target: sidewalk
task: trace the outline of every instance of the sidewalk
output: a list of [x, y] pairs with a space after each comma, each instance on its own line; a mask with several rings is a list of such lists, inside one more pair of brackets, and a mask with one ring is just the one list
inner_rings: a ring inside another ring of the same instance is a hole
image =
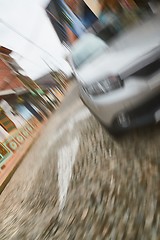
[[[20, 164], [23, 159], [23, 158], [33, 143], [36, 141], [42, 130], [46, 125], [48, 121], [53, 114], [51, 114], [48, 120], [46, 117], [43, 122], [44, 123], [39, 123], [41, 122], [37, 121], [38, 125], [38, 127], [36, 127], [35, 132], [28, 137], [27, 138], [23, 144], [19, 144], [18, 142], [19, 147], [15, 150], [15, 153], [12, 149], [11, 152], [14, 152], [13, 155], [8, 157], [8, 160], [7, 158], [2, 166], [0, 166], [0, 195], [1, 193], [7, 184], [10, 180], [16, 170]], [[61, 95], [59, 100], [60, 100], [61, 103], [60, 104], [63, 102], [64, 98], [64, 96], [68, 94], [68, 90], [69, 92], [73, 87], [74, 89], [75, 83], [73, 82], [68, 85], [64, 95]], [[14, 141], [16, 139], [13, 139], [13, 143]], [[23, 135], [21, 136], [25, 138]], [[6, 147], [8, 147], [6, 143]], [[58, 110], [59, 106], [57, 109]], [[11, 137], [12, 139], [12, 136]]]
[[44, 124], [39, 124], [38, 128], [35, 131], [24, 143], [25, 144], [20, 145], [16, 151], [13, 154], [3, 165], [0, 170], [0, 193], [2, 192], [6, 185], [9, 181], [14, 173], [21, 162], [24, 156], [31, 146], [37, 138], [39, 135], [42, 129], [43, 129], [47, 122], [47, 120], [46, 120], [42, 123]]

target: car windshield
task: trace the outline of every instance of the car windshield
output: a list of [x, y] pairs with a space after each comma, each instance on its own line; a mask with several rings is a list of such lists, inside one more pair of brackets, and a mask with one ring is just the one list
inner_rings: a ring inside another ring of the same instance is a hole
[[76, 69], [79, 68], [85, 63], [94, 58], [108, 48], [106, 44], [99, 38], [93, 35], [88, 33], [89, 34], [85, 34], [81, 39], [76, 42], [72, 49], [72, 58], [74, 65]]

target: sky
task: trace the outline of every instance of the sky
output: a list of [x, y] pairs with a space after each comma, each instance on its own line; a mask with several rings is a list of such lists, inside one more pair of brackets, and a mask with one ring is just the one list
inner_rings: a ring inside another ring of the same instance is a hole
[[[12, 55], [18, 63], [24, 70], [24, 74], [28, 75], [30, 77], [34, 80], [41, 76], [46, 74], [49, 70], [49, 65], [53, 69], [61, 68], [65, 72], [69, 74], [71, 70], [64, 58], [66, 51], [64, 47], [61, 44], [50, 22], [44, 9], [50, 1], [48, 0], [0, 0], [0, 45], [8, 48], [14, 51]], [[26, 38], [30, 40], [31, 41], [27, 41]], [[34, 44], [30, 43], [33, 42]]]

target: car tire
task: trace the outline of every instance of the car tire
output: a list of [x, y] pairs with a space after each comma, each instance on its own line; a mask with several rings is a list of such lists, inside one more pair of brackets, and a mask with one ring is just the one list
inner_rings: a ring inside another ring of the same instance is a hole
[[125, 131], [118, 129], [120, 130], [111, 128], [106, 128], [107, 132], [115, 139], [118, 139], [124, 136], [125, 135]]
[[126, 131], [123, 130], [125, 129], [118, 128], [114, 126], [107, 126], [103, 123], [100, 121], [99, 121], [101, 125], [105, 130], [105, 132], [109, 133], [109, 135], [113, 138], [118, 140], [120, 138], [124, 136]]

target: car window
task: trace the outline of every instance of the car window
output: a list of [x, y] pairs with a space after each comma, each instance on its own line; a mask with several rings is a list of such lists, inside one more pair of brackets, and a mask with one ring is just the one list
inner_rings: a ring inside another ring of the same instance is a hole
[[108, 48], [106, 44], [99, 38], [91, 34], [85, 34], [85, 36], [81, 37], [81, 39], [77, 41], [73, 47], [72, 48], [72, 57], [73, 63], [76, 69], [80, 67], [85, 63], [90, 60], [94, 58]]

